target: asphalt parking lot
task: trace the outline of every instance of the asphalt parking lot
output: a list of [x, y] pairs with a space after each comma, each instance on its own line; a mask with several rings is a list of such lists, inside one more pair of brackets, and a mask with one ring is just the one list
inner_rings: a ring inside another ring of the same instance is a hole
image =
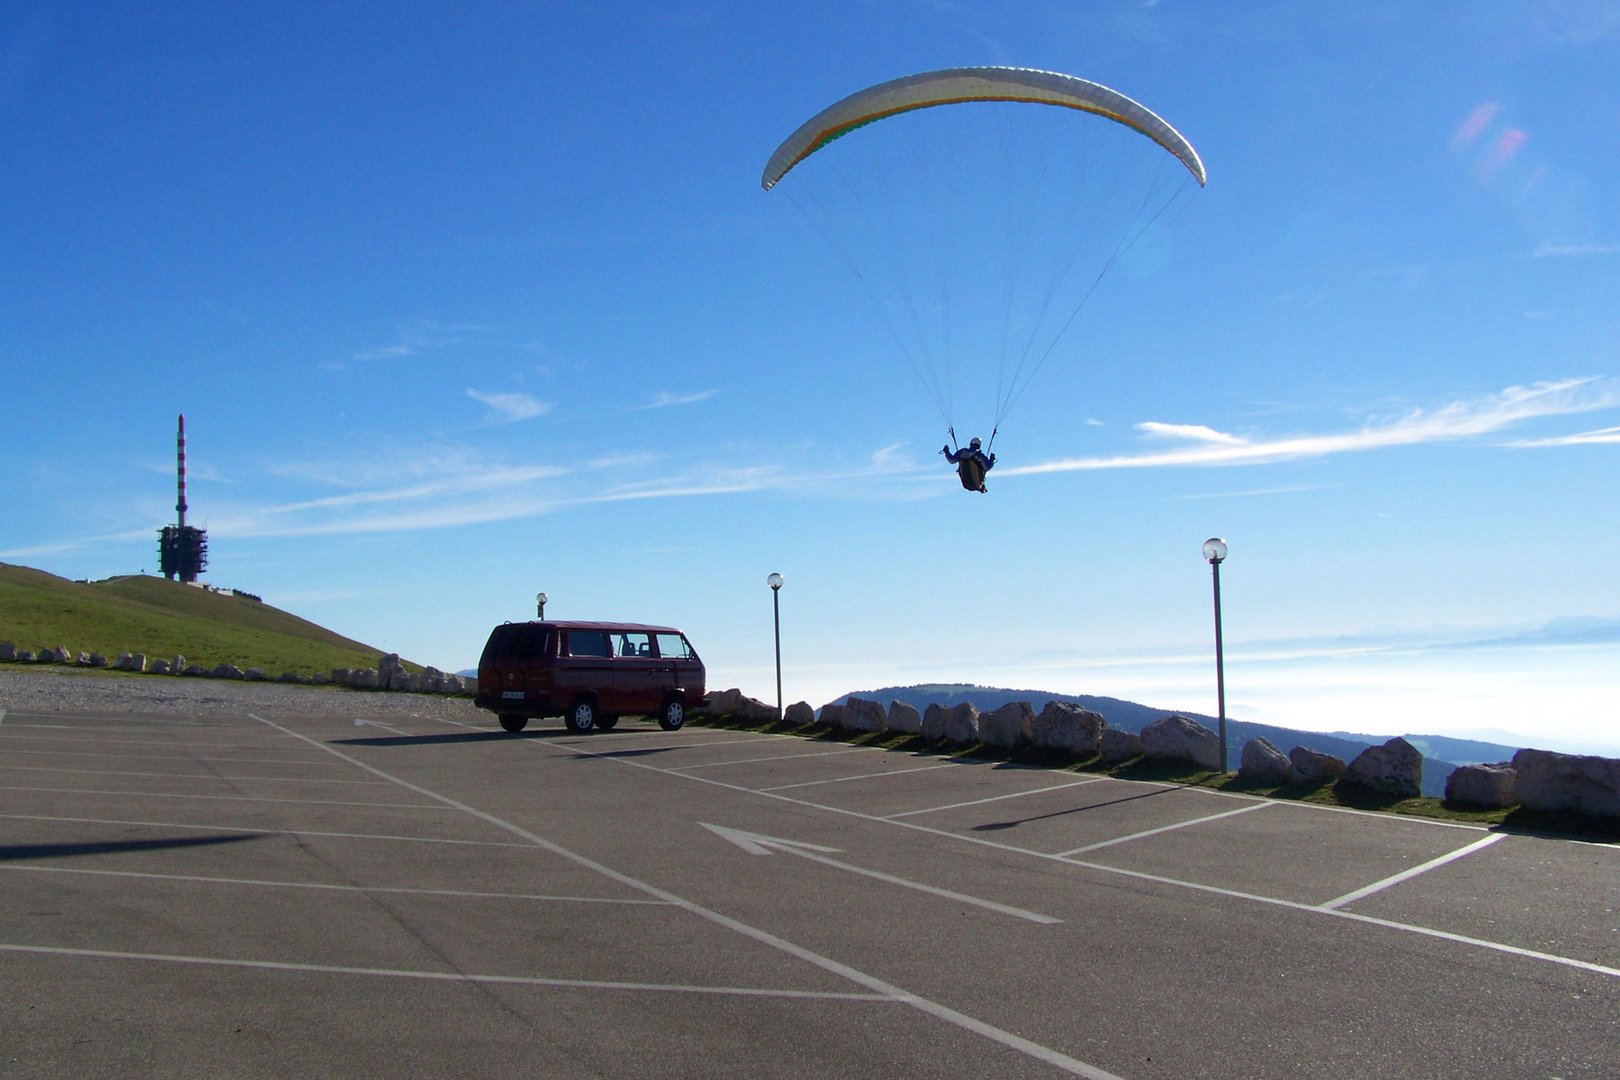
[[280, 716], [261, 713], [76, 715], [0, 712], [0, 1076], [157, 1075], [977, 1076], [1620, 1076], [1620, 848], [1085, 775], [705, 727], [667, 733], [636, 720], [588, 737], [543, 727], [508, 736], [487, 719]]

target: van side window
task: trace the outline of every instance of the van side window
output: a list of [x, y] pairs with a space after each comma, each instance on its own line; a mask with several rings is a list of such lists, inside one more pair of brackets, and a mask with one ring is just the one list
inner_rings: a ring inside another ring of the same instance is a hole
[[693, 654], [688, 642], [681, 634], [660, 633], [656, 635], [657, 644], [659, 655], [664, 658], [691, 659]]
[[603, 631], [569, 630], [566, 637], [568, 655], [576, 657], [601, 657], [605, 658], [610, 656], [608, 632]]
[[647, 632], [620, 632], [616, 637], [617, 655], [621, 657], [651, 657], [652, 651], [650, 636]]

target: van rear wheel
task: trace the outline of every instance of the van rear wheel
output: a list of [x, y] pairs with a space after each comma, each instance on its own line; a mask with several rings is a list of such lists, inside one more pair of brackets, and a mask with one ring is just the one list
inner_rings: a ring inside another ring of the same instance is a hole
[[587, 699], [580, 699], [573, 704], [565, 717], [565, 725], [570, 732], [580, 734], [592, 732], [596, 728], [597, 712], [594, 703]]
[[521, 732], [526, 726], [528, 722], [528, 717], [521, 715], [503, 714], [499, 716], [500, 727], [507, 732], [514, 733]]
[[618, 715], [608, 715], [604, 714], [597, 717], [596, 722], [596, 726], [599, 730], [606, 731], [612, 730], [617, 724], [620, 718]]
[[659, 718], [660, 727], [664, 730], [669, 731], [679, 730], [684, 724], [685, 718], [684, 702], [678, 698], [671, 698], [664, 703]]

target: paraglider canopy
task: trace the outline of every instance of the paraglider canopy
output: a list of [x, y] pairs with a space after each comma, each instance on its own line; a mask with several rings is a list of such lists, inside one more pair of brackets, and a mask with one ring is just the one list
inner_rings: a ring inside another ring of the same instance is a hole
[[1034, 69], [1010, 67], [966, 67], [929, 72], [888, 81], [851, 94], [810, 119], [785, 140], [772, 155], [762, 175], [762, 186], [768, 191], [799, 162], [833, 140], [857, 128], [900, 113], [934, 106], [979, 101], [1038, 103], [1079, 109], [1115, 120], [1151, 138], [1179, 159], [1202, 187], [1207, 181], [1203, 163], [1189, 142], [1165, 121], [1137, 102], [1105, 86], [1073, 76]]
[[970, 421], [993, 439], [1008, 411], [1050, 360], [1083, 356], [1079, 340], [1093, 321], [1077, 319], [1102, 285], [1120, 277], [1148, 277], [1168, 264], [1168, 226], [1183, 194], [1205, 185], [1206, 170], [1193, 145], [1159, 115], [1117, 90], [1070, 75], [1017, 67], [966, 67], [909, 75], [857, 91], [821, 110], [794, 130], [770, 155], [761, 184], [795, 207], [848, 271], [862, 306], [869, 306], [885, 347], [915, 374], [950, 430], [955, 421], [957, 389], [991, 415]]

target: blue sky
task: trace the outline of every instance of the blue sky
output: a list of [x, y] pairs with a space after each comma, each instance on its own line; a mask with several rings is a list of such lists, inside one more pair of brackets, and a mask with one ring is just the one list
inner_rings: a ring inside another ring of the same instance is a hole
[[[1549, 746], [1620, 747], [1620, 505], [1620, 4], [830, 3], [789, 8], [735, 3], [220, 5], [19, 0], [0, 19], [0, 349], [7, 435], [0, 481], [0, 559], [82, 579], [155, 570], [155, 530], [172, 519], [174, 417], [188, 416], [191, 522], [209, 529], [212, 583], [239, 588], [361, 640], [443, 668], [471, 667], [491, 624], [531, 616], [535, 591], [548, 591], [550, 616], [665, 621], [688, 629], [719, 685], [774, 699], [769, 571], [781, 571], [785, 696], [818, 705], [846, 691], [917, 681], [959, 681], [1118, 696], [1166, 707], [1214, 712], [1210, 579], [1199, 545], [1221, 534], [1229, 714], [1241, 719], [1374, 733], [1496, 731]], [[981, 63], [1063, 70], [1122, 90], [1170, 120], [1202, 153], [1210, 178], [1154, 237], [1158, 256], [1084, 309], [1084, 349], [1045, 368], [1002, 432], [989, 495], [964, 493], [939, 458], [940, 415], [850, 301], [850, 283], [782, 200], [758, 187], [765, 158], [802, 120], [856, 88], [917, 71]]]

